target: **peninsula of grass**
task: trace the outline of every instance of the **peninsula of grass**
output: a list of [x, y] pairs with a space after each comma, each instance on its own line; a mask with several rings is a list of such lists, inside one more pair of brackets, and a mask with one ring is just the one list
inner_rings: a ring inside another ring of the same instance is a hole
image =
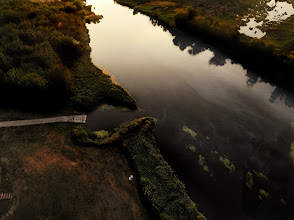
[[206, 219], [198, 210], [195, 204], [190, 198], [187, 193], [184, 185], [176, 176], [169, 164], [164, 159], [156, 145], [155, 139], [152, 134], [152, 130], [155, 124], [155, 119], [146, 117], [140, 119], [125, 123], [114, 129], [106, 131], [99, 131], [93, 132], [87, 131], [80, 127], [73, 129], [73, 139], [77, 144], [87, 146], [94, 146], [100, 148], [103, 146], [108, 146], [115, 143], [123, 148], [131, 160], [137, 173], [134, 178], [139, 178], [142, 191], [149, 204], [153, 210], [160, 219], [169, 220], [173, 219], [182, 220], [204, 220]]
[[[158, 0], [154, 1], [150, 0], [116, 0], [117, 3], [133, 8], [136, 12], [140, 12], [158, 20], [171, 28], [175, 28], [196, 36], [217, 47], [238, 62], [242, 63], [245, 68], [256, 70], [263, 76], [273, 81], [284, 85], [292, 89], [291, 81], [294, 77], [292, 73], [294, 68], [294, 15], [283, 22], [266, 26], [262, 30], [266, 32], [266, 36], [261, 39], [251, 38], [239, 33], [239, 26], [244, 23], [243, 19], [247, 17], [250, 13], [254, 15], [253, 11], [257, 13], [265, 11], [265, 7], [261, 8], [261, 3], [266, 6], [267, 1], [261, 1], [257, 0], [245, 1], [238, 0], [236, 1], [226, 0], [222, 1], [218, 0], [213, 1], [201, 0], [171, 0], [173, 1]], [[293, 4], [293, 0], [288, 1]]]
[[80, 0], [50, 1], [10, 0], [0, 1], [0, 89], [2, 102], [10, 103], [17, 103], [17, 105], [54, 106], [70, 106], [79, 110], [87, 110], [102, 103], [109, 103], [117, 105], [122, 105], [132, 108], [136, 108], [136, 103], [126, 90], [112, 80], [110, 76], [105, 74], [93, 64], [90, 57], [89, 36], [85, 23], [93, 21], [98, 23], [101, 16], [95, 16], [91, 11], [91, 7], [85, 5], [85, 2]]

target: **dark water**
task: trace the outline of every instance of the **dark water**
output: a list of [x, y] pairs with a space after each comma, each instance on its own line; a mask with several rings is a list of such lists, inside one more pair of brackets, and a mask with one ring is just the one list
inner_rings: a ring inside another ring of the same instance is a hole
[[[105, 129], [114, 127], [122, 122], [144, 116], [153, 116], [159, 120], [154, 131], [158, 146], [179, 177], [185, 184], [192, 199], [199, 204], [201, 210], [211, 220], [266, 219], [294, 219], [292, 214], [294, 197], [294, 176], [293, 161], [289, 154], [291, 144], [294, 139], [294, 95], [264, 80], [227, 57], [216, 49], [196, 39], [179, 32], [166, 29], [155, 21], [142, 14], [134, 15], [132, 10], [114, 3], [112, 0], [88, 0], [87, 3], [93, 5], [96, 13], [104, 16], [100, 23], [88, 25], [91, 43], [93, 62], [99, 67], [103, 66], [131, 93], [140, 107], [140, 111], [126, 111], [114, 109], [98, 109], [89, 114], [86, 126], [91, 129]], [[270, 180], [268, 184], [257, 186], [272, 194], [270, 199], [257, 200], [251, 201], [250, 192], [245, 186], [246, 172], [254, 170], [264, 173]], [[236, 169], [230, 173], [220, 158], [229, 159]], [[287, 202], [287, 207], [281, 203], [281, 197]], [[201, 162], [199, 155], [205, 157], [205, 163]], [[194, 138], [191, 129], [198, 134]], [[188, 149], [192, 145], [197, 148], [195, 153], [195, 148]]]

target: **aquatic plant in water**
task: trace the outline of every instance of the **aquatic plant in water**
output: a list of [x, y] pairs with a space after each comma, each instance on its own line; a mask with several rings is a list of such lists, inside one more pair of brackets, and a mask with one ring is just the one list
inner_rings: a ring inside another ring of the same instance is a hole
[[228, 169], [230, 173], [233, 173], [235, 170], [235, 166], [226, 156], [224, 157], [220, 156], [219, 159], [220, 162]]
[[198, 163], [201, 167], [202, 165], [203, 170], [206, 172], [208, 172], [210, 176], [213, 176], [213, 173], [209, 168], [206, 163], [206, 160], [204, 156], [200, 155], [199, 154]]
[[197, 133], [191, 129], [189, 128], [185, 125], [183, 125], [182, 130], [188, 133], [194, 138], [197, 136]]

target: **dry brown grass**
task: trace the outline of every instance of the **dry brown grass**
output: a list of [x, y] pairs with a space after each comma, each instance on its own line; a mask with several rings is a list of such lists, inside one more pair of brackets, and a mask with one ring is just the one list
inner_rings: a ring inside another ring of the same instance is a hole
[[7, 183], [2, 186], [1, 191], [14, 193], [17, 197], [18, 206], [13, 218], [18, 219], [45, 218], [64, 219], [149, 219], [148, 215], [142, 203], [139, 193], [137, 180], [130, 182], [127, 177], [134, 173], [127, 158], [117, 147], [113, 146], [104, 149], [81, 147], [74, 145], [69, 138], [72, 125], [58, 124], [53, 125], [45, 125], [17, 128], [6, 128], [0, 130], [0, 166], [7, 171], [4, 177]]

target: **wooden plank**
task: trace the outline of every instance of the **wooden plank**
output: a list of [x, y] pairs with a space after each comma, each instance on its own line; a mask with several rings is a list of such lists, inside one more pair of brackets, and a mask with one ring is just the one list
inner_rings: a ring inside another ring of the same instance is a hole
[[44, 124], [61, 122], [80, 123], [84, 124], [85, 122], [86, 124], [87, 115], [72, 115], [68, 116], [63, 116], [48, 118], [25, 120], [7, 121], [0, 122], [0, 127], [7, 127], [24, 126], [31, 125]]

